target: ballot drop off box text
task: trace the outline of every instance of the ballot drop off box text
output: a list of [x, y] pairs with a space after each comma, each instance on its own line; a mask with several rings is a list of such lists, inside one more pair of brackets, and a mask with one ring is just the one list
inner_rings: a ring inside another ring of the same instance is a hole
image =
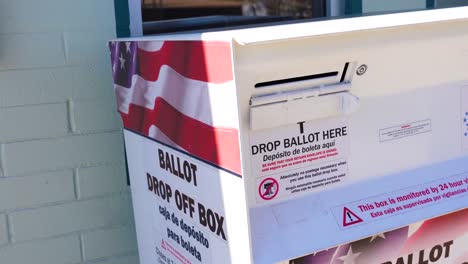
[[140, 260], [141, 264], [251, 264], [375, 263], [396, 264], [463, 263], [468, 261], [468, 78], [468, 7], [301, 23], [205, 33], [176, 34], [114, 40], [110, 42], [117, 107], [123, 121], [127, 161], [130, 178]]

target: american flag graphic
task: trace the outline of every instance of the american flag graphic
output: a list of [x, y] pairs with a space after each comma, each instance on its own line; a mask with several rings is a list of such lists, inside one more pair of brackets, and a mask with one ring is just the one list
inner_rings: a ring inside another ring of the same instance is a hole
[[379, 234], [363, 239], [289, 261], [290, 264], [407, 264], [428, 264], [432, 263], [455, 264], [468, 264], [468, 209], [455, 212], [405, 227]]
[[192, 155], [237, 174], [241, 175], [236, 94], [233, 78], [231, 47], [229, 42], [205, 41], [114, 41], [109, 43], [117, 105], [125, 128], [185, 151]]

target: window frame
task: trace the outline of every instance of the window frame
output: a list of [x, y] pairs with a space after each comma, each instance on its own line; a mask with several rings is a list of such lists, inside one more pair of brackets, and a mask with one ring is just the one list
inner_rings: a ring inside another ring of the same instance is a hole
[[[117, 37], [138, 37], [143, 36], [143, 25], [141, 0], [114, 0]], [[363, 8], [363, 0], [324, 0], [326, 1], [318, 0], [309, 0], [322, 6], [325, 5], [326, 13], [327, 17], [333, 16], [354, 15], [362, 14]], [[437, 4], [436, 0], [426, 0], [426, 9], [435, 8]]]
[[143, 35], [143, 26], [141, 10], [141, 0], [114, 0], [115, 17], [116, 25], [116, 33], [118, 38], [127, 37], [139, 37]]

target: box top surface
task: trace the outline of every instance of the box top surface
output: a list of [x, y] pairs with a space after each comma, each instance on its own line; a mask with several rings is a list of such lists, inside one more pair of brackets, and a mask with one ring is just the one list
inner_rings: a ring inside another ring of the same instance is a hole
[[279, 41], [314, 36], [349, 32], [410, 25], [435, 22], [464, 19], [468, 18], [468, 7], [451, 8], [388, 14], [336, 19], [329, 20], [287, 24], [257, 27], [242, 29], [197, 33], [188, 33], [166, 34], [133, 38], [122, 38], [117, 40], [122, 41], [151, 41], [174, 40], [206, 40], [231, 41], [233, 40], [242, 45], [246, 45], [260, 43], [275, 41]]

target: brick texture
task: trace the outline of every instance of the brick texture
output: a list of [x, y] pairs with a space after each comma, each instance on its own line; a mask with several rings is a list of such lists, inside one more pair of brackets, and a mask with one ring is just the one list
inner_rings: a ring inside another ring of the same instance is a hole
[[102, 260], [97, 262], [91, 262], [94, 264], [131, 264], [138, 263], [138, 256], [136, 255], [130, 255], [132, 256], [127, 256], [117, 257], [109, 259]]
[[103, 14], [109, 14], [109, 10], [113, 10], [113, 1], [106, 1], [84, 0], [77, 1], [71, 0], [43, 0], [39, 1], [23, 0], [7, 1], [9, 0], [1, 0], [0, 3], [5, 14], [14, 14], [5, 19], [5, 25], [0, 28], [0, 33], [26, 33], [50, 31], [65, 31], [84, 30], [88, 31], [93, 30], [98, 26], [100, 30], [105, 29], [107, 33], [115, 30], [115, 23], [113, 19], [103, 19]]
[[24, 140], [29, 139], [63, 136], [68, 133], [68, 117], [66, 104], [62, 103], [63, 104], [48, 104], [18, 107], [3, 108], [0, 112], [0, 137], [2, 141]]
[[0, 43], [2, 43], [2, 48], [0, 70], [15, 69], [21, 69], [63, 66], [66, 62], [65, 53], [63, 43], [62, 34], [58, 33], [35, 33], [24, 35], [25, 34], [0, 35]]
[[36, 263], [59, 264], [73, 264], [81, 262], [80, 243], [78, 236], [69, 236], [53, 239], [33, 241], [25, 243], [20, 243], [1, 248], [0, 249], [0, 257], [1, 263], [16, 264]]
[[0, 215], [0, 246], [4, 245], [8, 243], [9, 239], [8, 229], [6, 219], [6, 215]]
[[33, 263], [38, 264], [89, 264], [93, 263], [138, 264], [137, 250], [129, 188], [126, 184], [126, 175], [120, 119], [116, 111], [107, 41], [114, 38], [116, 30], [114, 0], [0, 0], [0, 263], [17, 264]]
[[101, 195], [107, 193], [119, 192], [127, 189], [126, 172], [126, 168], [122, 165], [118, 165], [114, 166], [104, 166], [87, 168], [83, 168], [79, 170], [78, 177], [79, 195], [84, 198], [96, 196]]
[[[17, 106], [36, 104], [65, 102], [70, 99], [77, 101], [84, 99], [95, 99], [103, 98], [108, 100], [113, 99], [113, 93], [111, 77], [111, 71], [109, 67], [99, 67], [94, 65], [90, 66], [71, 66], [56, 68], [34, 69], [15, 71], [0, 71], [0, 87], [14, 87], [14, 89], [0, 89], [0, 107]], [[109, 106], [106, 100], [103, 104]]]
[[123, 138], [120, 132], [114, 132], [110, 133], [103, 133], [88, 135], [82, 135], [59, 138], [55, 139], [39, 140], [5, 144], [4, 151], [4, 159], [6, 170], [8, 175], [15, 175], [42, 171], [64, 169], [85, 166], [97, 165], [109, 163], [122, 163], [122, 159], [123, 147], [122, 142]]
[[85, 260], [99, 259], [116, 255], [128, 254], [131, 253], [135, 254], [137, 250], [136, 245], [135, 229], [131, 226], [129, 227], [119, 228], [104, 230], [100, 230], [83, 235], [85, 258]]
[[109, 197], [75, 202], [29, 210], [24, 210], [11, 213], [10, 217], [12, 224], [12, 228], [15, 241], [21, 241], [48, 237], [97, 228], [103, 228], [111, 226], [122, 225], [128, 224], [132, 219], [128, 195], [123, 196]]
[[118, 129], [121, 125], [120, 117], [118, 116], [117, 111], [109, 111], [109, 105], [113, 105], [113, 103], [107, 103], [103, 100], [93, 100], [91, 101], [84, 101], [78, 102], [74, 105], [74, 109], [73, 111], [76, 124], [76, 130], [79, 132], [90, 132], [108, 130], [114, 130]]
[[32, 175], [25, 177], [15, 177], [3, 179], [0, 179], [0, 210], [4, 210], [29, 207], [48, 203], [71, 200], [75, 199], [73, 172], [70, 170], [64, 171], [50, 172]]

